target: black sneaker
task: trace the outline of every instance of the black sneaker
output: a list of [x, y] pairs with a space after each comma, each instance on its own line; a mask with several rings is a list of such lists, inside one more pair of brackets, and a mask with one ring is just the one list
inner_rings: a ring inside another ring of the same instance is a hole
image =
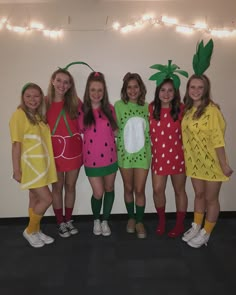
[[63, 222], [64, 223], [59, 224], [58, 227], [58, 232], [61, 237], [66, 238], [70, 237], [70, 232], [68, 231], [67, 224]]
[[71, 221], [67, 221], [66, 224], [67, 229], [71, 235], [79, 234], [78, 233], [78, 229], [72, 224], [73, 220], [69, 220]]

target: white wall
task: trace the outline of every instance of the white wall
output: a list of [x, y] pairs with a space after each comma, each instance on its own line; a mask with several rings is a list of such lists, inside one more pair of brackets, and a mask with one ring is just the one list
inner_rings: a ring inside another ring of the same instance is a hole
[[[65, 29], [63, 37], [55, 40], [44, 37], [40, 32], [33, 32], [29, 34], [18, 34], [4, 29], [0, 30], [0, 71], [1, 97], [0, 120], [1, 147], [0, 160], [0, 217], [16, 217], [27, 216], [28, 197], [26, 191], [21, 191], [17, 183], [11, 180], [11, 146], [8, 125], [9, 119], [19, 102], [21, 88], [27, 81], [33, 81], [39, 84], [46, 93], [50, 75], [58, 67], [62, 67], [71, 62], [81, 60], [87, 62], [96, 70], [102, 71], [106, 77], [111, 102], [114, 103], [119, 97], [123, 76], [127, 71], [138, 72], [143, 78], [148, 89], [147, 102], [153, 99], [155, 84], [147, 79], [155, 72], [148, 67], [156, 63], [166, 63], [170, 58], [183, 69], [192, 74], [191, 62], [197, 41], [201, 39], [207, 41], [210, 37], [207, 33], [197, 32], [190, 36], [177, 33], [172, 27], [160, 26], [156, 28], [149, 26], [141, 30], [125, 35], [111, 29], [112, 22], [117, 20], [124, 24], [134, 20], [145, 13], [153, 12], [157, 17], [166, 14], [179, 19], [181, 23], [191, 24], [199, 19], [208, 21], [209, 26], [217, 27], [232, 26], [235, 19], [236, 4], [234, 0], [224, 2], [211, 0], [201, 6], [202, 1], [74, 1], [49, 1], [24, 1], [35, 3], [25, 4], [2, 4], [6, 2], [25, 2], [23, 1], [0, 1], [0, 17], [9, 16], [12, 25], [23, 25], [30, 20], [36, 20], [52, 28], [61, 27]], [[226, 134], [227, 150], [232, 168], [236, 171], [235, 141], [236, 111], [235, 85], [236, 81], [236, 36], [222, 39], [214, 38], [215, 46], [212, 64], [207, 73], [212, 82], [213, 97], [220, 105], [227, 121], [227, 130]], [[77, 185], [77, 198], [74, 214], [91, 214], [90, 203], [91, 190], [82, 168]], [[225, 211], [236, 211], [235, 188], [236, 172], [232, 177], [230, 182], [224, 184], [221, 191], [221, 208]], [[82, 98], [86, 79], [90, 70], [82, 66], [75, 66], [70, 69], [76, 81], [78, 94]], [[113, 213], [125, 213], [121, 176], [118, 172], [116, 183], [116, 196]], [[147, 195], [147, 212], [154, 212], [150, 175], [149, 175], [146, 191]], [[169, 182], [167, 192], [167, 211], [175, 211], [174, 194]], [[189, 211], [193, 211], [193, 190], [188, 179], [187, 188], [189, 200]], [[181, 93], [184, 94], [186, 81], [182, 80]], [[51, 207], [46, 214], [53, 215]]]

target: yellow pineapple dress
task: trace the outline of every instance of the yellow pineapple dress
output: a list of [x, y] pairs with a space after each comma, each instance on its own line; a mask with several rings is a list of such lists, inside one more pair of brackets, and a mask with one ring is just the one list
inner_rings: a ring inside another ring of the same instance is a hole
[[11, 139], [12, 143], [15, 142], [21, 142], [21, 169], [22, 173], [21, 184], [21, 188], [24, 189], [39, 188], [55, 182], [57, 181], [57, 175], [55, 166], [53, 153], [51, 141], [51, 137], [50, 130], [47, 124], [41, 122], [37, 124], [33, 125], [28, 119], [24, 111], [19, 107], [13, 114], [9, 122]]
[[221, 168], [215, 149], [221, 147], [225, 146], [224, 134], [225, 132], [225, 121], [221, 112], [218, 107], [211, 103], [206, 108], [202, 116], [198, 119], [193, 119], [193, 115], [197, 109], [193, 106], [185, 115], [182, 121], [182, 132], [184, 151], [186, 170], [186, 175], [190, 177], [210, 181], [227, 181], [229, 178], [224, 175]]

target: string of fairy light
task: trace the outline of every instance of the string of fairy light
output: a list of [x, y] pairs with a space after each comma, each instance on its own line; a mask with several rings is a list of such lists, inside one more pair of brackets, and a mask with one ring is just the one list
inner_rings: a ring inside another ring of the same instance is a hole
[[0, 19], [0, 30], [5, 29], [9, 31], [10, 31], [21, 34], [34, 32], [35, 31], [41, 32], [44, 36], [52, 38], [57, 38], [62, 36], [63, 32], [63, 30], [54, 30], [46, 29], [44, 25], [41, 23], [36, 22], [32, 22], [26, 26], [17, 26], [11, 25], [11, 24], [7, 18], [4, 17]]
[[[145, 14], [141, 18], [137, 20], [132, 23], [122, 26], [119, 22], [114, 22], [112, 27], [115, 30], [125, 34], [140, 30], [141, 29], [148, 25], [155, 26], [155, 27], [162, 26], [170, 26], [174, 27], [177, 32], [186, 34], [190, 35], [197, 31], [201, 31], [211, 35], [219, 38], [224, 37], [236, 36], [236, 28], [232, 26], [231, 29], [209, 27], [206, 22], [197, 22], [193, 24], [189, 25], [185, 24], [180, 24], [177, 18], [170, 17], [166, 16], [161, 16], [159, 19], [150, 14]], [[231, 23], [234, 25], [234, 22]]]
[[[125, 34], [140, 30], [148, 26], [152, 26], [156, 27], [163, 26], [172, 26], [179, 33], [183, 33], [187, 35], [191, 35], [195, 32], [200, 31], [211, 35], [217, 37], [221, 38], [228, 37], [236, 37], [236, 30], [235, 26], [233, 22], [231, 28], [214, 28], [208, 26], [207, 22], [198, 22], [189, 25], [185, 24], [180, 24], [176, 18], [164, 16], [157, 18], [150, 14], [145, 14], [138, 19], [126, 25], [122, 25], [118, 22], [114, 22], [112, 25], [112, 29], [121, 33]], [[36, 31], [41, 32], [44, 36], [52, 38], [57, 38], [62, 37], [65, 31], [70, 31], [70, 29], [66, 29], [52, 30], [48, 29], [41, 23], [36, 22], [32, 22], [25, 26], [18, 26], [12, 25], [7, 18], [3, 17], [4, 18], [0, 18], [0, 30], [6, 29], [6, 30], [21, 34], [34, 32]], [[79, 29], [73, 29], [73, 31], [82, 31]], [[110, 28], [106, 29], [110, 31]]]

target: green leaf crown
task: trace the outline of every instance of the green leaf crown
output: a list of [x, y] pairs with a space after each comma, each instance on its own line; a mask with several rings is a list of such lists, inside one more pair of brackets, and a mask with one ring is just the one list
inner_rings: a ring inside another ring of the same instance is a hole
[[180, 70], [180, 67], [175, 64], [172, 64], [172, 60], [168, 60], [168, 65], [164, 65], [158, 64], [152, 65], [150, 68], [158, 70], [159, 72], [152, 75], [149, 79], [150, 80], [156, 81], [156, 85], [159, 86], [164, 80], [168, 79], [172, 79], [175, 89], [177, 89], [179, 88], [181, 83], [180, 79], [178, 75], [181, 75], [187, 78], [188, 78], [188, 74], [186, 71]]

